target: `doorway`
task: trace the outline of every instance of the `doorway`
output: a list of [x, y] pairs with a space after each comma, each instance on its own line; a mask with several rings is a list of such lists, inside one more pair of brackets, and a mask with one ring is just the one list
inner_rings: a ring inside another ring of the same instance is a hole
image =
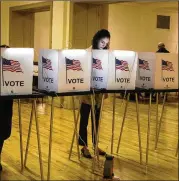
[[91, 44], [92, 38], [97, 31], [102, 28], [108, 28], [108, 5], [93, 4], [81, 3], [74, 3], [73, 8], [73, 16], [72, 35], [72, 48], [81, 49], [85, 49], [91, 46]]
[[9, 43], [10, 47], [19, 47], [30, 48], [34, 48], [35, 54], [34, 60], [37, 61], [38, 59], [38, 53], [40, 48], [51, 48], [52, 38], [52, 9], [53, 3], [51, 2], [44, 2], [40, 3], [37, 3], [20, 6], [12, 7], [10, 8], [9, 33]]

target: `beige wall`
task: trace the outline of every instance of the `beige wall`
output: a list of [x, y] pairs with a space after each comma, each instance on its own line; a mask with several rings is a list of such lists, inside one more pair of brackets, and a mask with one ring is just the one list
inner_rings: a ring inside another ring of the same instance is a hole
[[106, 29], [108, 29], [108, 22], [109, 10], [109, 6], [107, 5], [102, 5], [100, 9], [100, 15], [101, 13], [100, 22], [100, 27]]
[[59, 48], [63, 48], [66, 41], [66, 29], [64, 28], [69, 20], [68, 21], [66, 15], [68, 11], [67, 8], [68, 8], [67, 4], [70, 2], [58, 1], [54, 1], [53, 4], [53, 14], [52, 31], [52, 48], [56, 49]]
[[[125, 3], [113, 4], [109, 5], [108, 26], [112, 36], [111, 44], [111, 48], [120, 49], [127, 49], [139, 51], [156, 51], [158, 42], [163, 41], [171, 52], [176, 52], [177, 47], [178, 43], [178, 16], [177, 12], [178, 6], [176, 2], [176, 4], [165, 2], [167, 3], [152, 3], [148, 4], [138, 3]], [[53, 1], [53, 11], [52, 34], [52, 48], [65, 48], [69, 47], [69, 41], [71, 41], [69, 34], [73, 34], [70, 25], [70, 2], [58, 1]], [[2, 25], [1, 30], [1, 44], [9, 44], [9, 7], [31, 3], [35, 3], [40, 1], [2, 1], [1, 12], [1, 21]], [[171, 15], [171, 30], [164, 30], [156, 29], [156, 14]], [[107, 15], [103, 18], [106, 19]]]
[[[108, 27], [110, 31], [112, 36], [111, 43], [111, 48], [120, 49], [127, 49], [139, 51], [156, 51], [158, 42], [164, 42], [167, 48], [172, 52], [176, 52], [176, 48], [178, 43], [178, 14], [177, 10], [178, 6], [177, 2], [172, 3], [168, 2], [169, 3], [155, 3], [145, 4], [141, 3], [137, 4], [136, 3], [120, 4], [111, 4], [109, 7], [109, 18]], [[166, 15], [171, 15], [171, 30], [166, 30], [156, 29], [156, 18], [157, 14]]]
[[50, 11], [44, 11], [46, 12], [41, 12], [35, 13], [35, 17], [34, 30], [34, 48], [36, 53], [35, 54], [35, 60], [38, 60], [38, 53], [41, 48], [49, 48], [50, 44], [49, 39], [50, 41], [50, 24], [51, 26], [50, 19]]
[[[64, 28], [65, 21], [68, 27], [69, 25], [69, 20], [65, 20], [69, 17], [65, 16], [69, 11], [68, 8], [69, 8], [68, 3], [69, 5], [69, 2], [59, 1], [54, 1], [53, 4], [53, 13], [52, 32], [52, 48], [63, 48], [64, 44], [65, 44], [64, 41], [68, 41], [69, 36], [64, 32], [66, 31], [66, 27]], [[9, 44], [9, 8], [15, 6], [23, 5], [32, 3], [43, 2], [41, 1], [12, 1], [4, 0], [6, 1], [2, 1], [1, 8], [1, 44]], [[64, 39], [64, 34], [65, 34], [65, 38]]]
[[7, 44], [8, 46], [9, 42], [9, 8], [14, 6], [18, 6], [27, 4], [41, 2], [39, 1], [10, 1], [6, 0], [1, 2], [1, 44]]

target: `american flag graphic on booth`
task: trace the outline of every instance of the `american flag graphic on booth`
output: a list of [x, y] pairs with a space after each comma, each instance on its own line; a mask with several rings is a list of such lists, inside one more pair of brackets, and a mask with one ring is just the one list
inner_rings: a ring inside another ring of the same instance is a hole
[[19, 61], [13, 60], [9, 60], [5, 58], [2, 58], [2, 63], [3, 61], [2, 66], [2, 71], [4, 72], [5, 71], [14, 72], [23, 73], [23, 72], [20, 65]]
[[173, 71], [174, 71], [173, 64], [173, 63], [168, 61], [162, 60], [162, 70]]
[[116, 58], [115, 59], [115, 64], [116, 70], [129, 71], [128, 62], [126, 61], [120, 60]]
[[79, 71], [83, 71], [81, 65], [80, 61], [78, 60], [76, 60], [72, 59], [72, 60], [68, 58], [65, 57], [66, 63], [66, 69], [69, 70]]
[[46, 58], [42, 56], [42, 68], [49, 70], [54, 70], [52, 68], [52, 64], [51, 60]]
[[140, 59], [139, 60], [139, 68], [142, 69], [146, 70], [150, 70], [148, 61], [147, 61]]
[[102, 70], [102, 65], [101, 60], [93, 58], [93, 62], [92, 67], [99, 70]]

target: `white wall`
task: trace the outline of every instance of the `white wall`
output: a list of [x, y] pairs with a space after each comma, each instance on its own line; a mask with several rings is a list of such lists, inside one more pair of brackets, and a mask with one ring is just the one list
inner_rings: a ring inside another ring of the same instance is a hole
[[[125, 3], [113, 4], [109, 5], [109, 10], [108, 29], [110, 30], [112, 38], [111, 41], [111, 48], [120, 49], [127, 49], [139, 51], [156, 51], [158, 42], [164, 42], [171, 53], [172, 52], [176, 52], [178, 43], [178, 11], [177, 13], [178, 6], [178, 2], [170, 3], [172, 2], [165, 3]], [[171, 29], [167, 30], [157, 29], [156, 26], [156, 21], [157, 15], [167, 15], [171, 16]]]

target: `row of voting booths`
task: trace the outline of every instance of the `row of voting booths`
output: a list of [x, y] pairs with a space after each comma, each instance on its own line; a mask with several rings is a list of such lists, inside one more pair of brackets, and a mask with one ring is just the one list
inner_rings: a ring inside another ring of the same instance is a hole
[[[178, 89], [178, 54], [165, 53], [140, 52], [116, 50], [94, 50], [90, 51], [86, 50], [59, 50], [45, 49], [40, 51], [39, 55], [38, 70], [38, 89], [50, 92], [62, 93], [71, 92], [79, 92], [90, 91], [90, 88], [112, 90], [134, 90], [135, 88], [150, 89]], [[32, 48], [9, 48], [5, 49], [1, 49], [1, 62], [0, 67], [1, 74], [0, 78], [1, 80], [0, 95], [16, 95], [31, 94], [32, 92], [33, 69], [34, 51]]]
[[[67, 93], [65, 94], [71, 93], [88, 92], [93, 88], [99, 90], [104, 89], [111, 92], [118, 90], [135, 90], [136, 88], [161, 90], [162, 89], [174, 89], [178, 90], [178, 54], [167, 53], [137, 52], [132, 51], [112, 50], [59, 50], [45, 49], [40, 51], [38, 65], [38, 86], [39, 92], [44, 91], [47, 93]], [[0, 74], [0, 96], [4, 96], [25, 95], [31, 95], [32, 92], [34, 49], [30, 48], [9, 48], [5, 49], [1, 49]], [[51, 111], [50, 126], [49, 145], [48, 168], [48, 173], [47, 180], [50, 180], [50, 173], [51, 157], [52, 143], [53, 121], [53, 104], [52, 102]], [[21, 167], [26, 164], [30, 136], [32, 121], [30, 122], [24, 163], [23, 161], [22, 127], [20, 126], [21, 158]], [[39, 125], [38, 124], [37, 116], [35, 116], [37, 135], [41, 176], [42, 181], [43, 179], [43, 171], [40, 141]], [[32, 110], [31, 115], [36, 114], [36, 100], [34, 99], [32, 106]], [[20, 105], [19, 106], [19, 126], [21, 123]], [[148, 162], [148, 152], [147, 150], [146, 159], [146, 166]], [[74, 112], [74, 122], [77, 119]], [[44, 94], [42, 95], [55, 95], [53, 94]], [[149, 139], [149, 132], [148, 130], [148, 135], [147, 139]], [[17, 101], [19, 105], [21, 101]], [[113, 115], [113, 123], [114, 121], [114, 113]], [[115, 109], [112, 110], [115, 114]], [[75, 122], [75, 127], [78, 125]], [[77, 137], [77, 131], [76, 133], [76, 139]], [[147, 142], [149, 145], [149, 140]]]

